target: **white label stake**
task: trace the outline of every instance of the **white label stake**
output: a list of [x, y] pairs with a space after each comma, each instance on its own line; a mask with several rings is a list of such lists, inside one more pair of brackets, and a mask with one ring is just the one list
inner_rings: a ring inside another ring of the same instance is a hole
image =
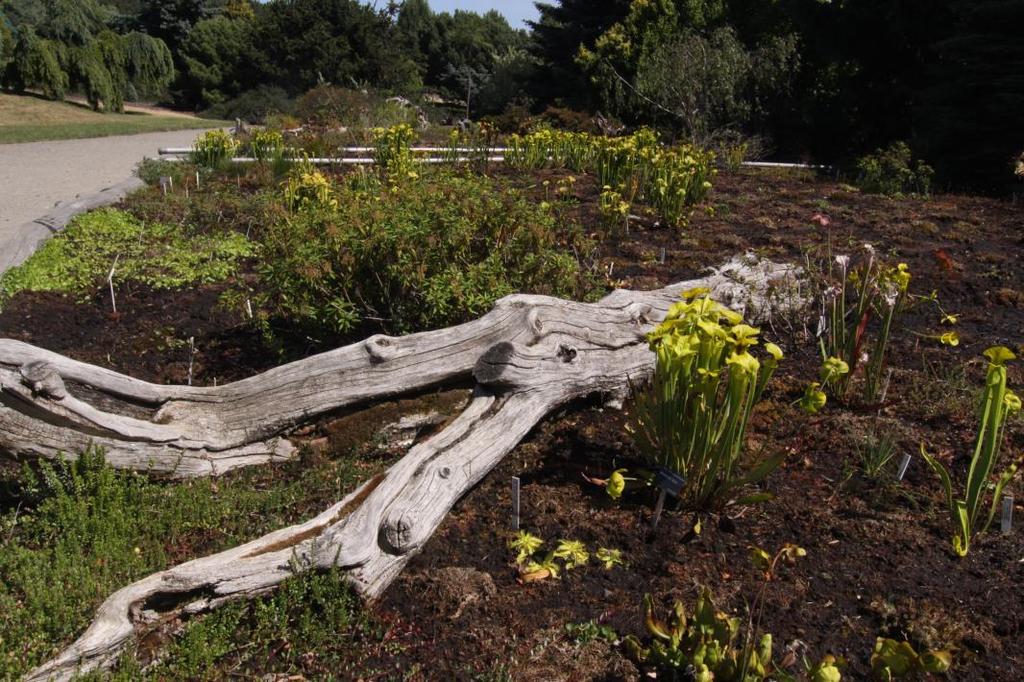
[[1010, 532], [1012, 527], [1012, 521], [1014, 501], [1014, 497], [1011, 495], [1004, 495], [1002, 502], [1001, 532], [1005, 534]]
[[659, 492], [659, 493], [651, 523], [651, 532], [653, 533], [656, 529], [662, 515], [667, 492], [663, 487]]
[[905, 475], [911, 461], [913, 457], [909, 454], [904, 454], [899, 467], [897, 474], [896, 481], [902, 481]]
[[521, 482], [519, 477], [513, 477], [511, 480], [511, 493], [512, 509], [511, 522], [512, 530], [517, 531], [520, 529], [520, 496]]

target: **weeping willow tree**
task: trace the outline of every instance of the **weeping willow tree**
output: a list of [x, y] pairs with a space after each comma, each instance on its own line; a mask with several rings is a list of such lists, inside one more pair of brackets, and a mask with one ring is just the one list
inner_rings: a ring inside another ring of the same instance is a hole
[[123, 112], [124, 101], [157, 92], [169, 83], [173, 75], [173, 57], [163, 41], [140, 32], [118, 34], [106, 26], [113, 16], [107, 8], [91, 0], [38, 0], [38, 11], [33, 14], [25, 13], [21, 21], [12, 22], [14, 43], [5, 66], [0, 71], [0, 85], [18, 92], [36, 91], [51, 99], [62, 99], [68, 91], [80, 91], [95, 110]]
[[30, 89], [39, 91], [46, 97], [53, 99], [62, 99], [68, 89], [69, 79], [61, 63], [62, 46], [58, 43], [41, 37], [30, 27], [24, 27], [19, 30], [10, 56], [10, 60], [3, 73], [3, 86], [18, 92], [23, 92]]
[[112, 111], [123, 111], [124, 101], [138, 98], [142, 94], [153, 93], [169, 82], [173, 74], [173, 65], [171, 53], [162, 40], [137, 32], [121, 35], [105, 29], [84, 45], [68, 48], [64, 53], [64, 65], [69, 77], [70, 87], [82, 92], [94, 109]]

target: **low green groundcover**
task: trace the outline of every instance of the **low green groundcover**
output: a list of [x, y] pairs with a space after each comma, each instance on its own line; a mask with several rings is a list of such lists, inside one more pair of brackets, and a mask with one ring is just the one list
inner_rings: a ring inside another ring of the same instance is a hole
[[198, 283], [222, 282], [235, 272], [239, 259], [253, 255], [255, 246], [243, 235], [231, 230], [216, 234], [194, 234], [182, 225], [143, 223], [128, 213], [115, 209], [101, 209], [77, 217], [64, 232], [50, 240], [24, 264], [0, 276], [0, 301], [22, 291], [49, 291], [83, 295], [93, 292], [113, 272], [113, 284], [136, 282], [158, 288], [176, 288]]

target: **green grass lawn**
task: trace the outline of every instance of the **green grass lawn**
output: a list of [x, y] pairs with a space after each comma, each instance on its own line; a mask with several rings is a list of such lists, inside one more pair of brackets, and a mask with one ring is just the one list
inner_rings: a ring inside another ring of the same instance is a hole
[[54, 102], [31, 95], [0, 94], [0, 144], [122, 135], [179, 130], [221, 127], [229, 124], [222, 121], [202, 119], [184, 115], [157, 115], [140, 112], [117, 114], [98, 113], [83, 105], [71, 102]]

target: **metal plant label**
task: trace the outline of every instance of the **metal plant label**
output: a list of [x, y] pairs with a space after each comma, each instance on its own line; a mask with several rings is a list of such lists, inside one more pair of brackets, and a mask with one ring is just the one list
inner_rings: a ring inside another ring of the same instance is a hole
[[682, 491], [685, 480], [683, 476], [669, 469], [661, 467], [657, 471], [655, 479], [655, 485], [667, 494], [670, 494], [674, 497], [678, 497]]
[[913, 457], [909, 454], [904, 454], [899, 467], [897, 474], [896, 481], [902, 481], [905, 475], [911, 461]]
[[667, 494], [671, 494], [674, 497], [679, 497], [686, 479], [683, 476], [669, 469], [663, 467], [659, 467], [655, 476], [655, 486], [659, 488], [659, 493], [651, 524], [651, 533], [655, 531], [662, 515], [665, 501]]
[[511, 501], [512, 505], [511, 524], [512, 530], [517, 531], [520, 529], [520, 496], [521, 482], [519, 477], [512, 477], [511, 482]]

